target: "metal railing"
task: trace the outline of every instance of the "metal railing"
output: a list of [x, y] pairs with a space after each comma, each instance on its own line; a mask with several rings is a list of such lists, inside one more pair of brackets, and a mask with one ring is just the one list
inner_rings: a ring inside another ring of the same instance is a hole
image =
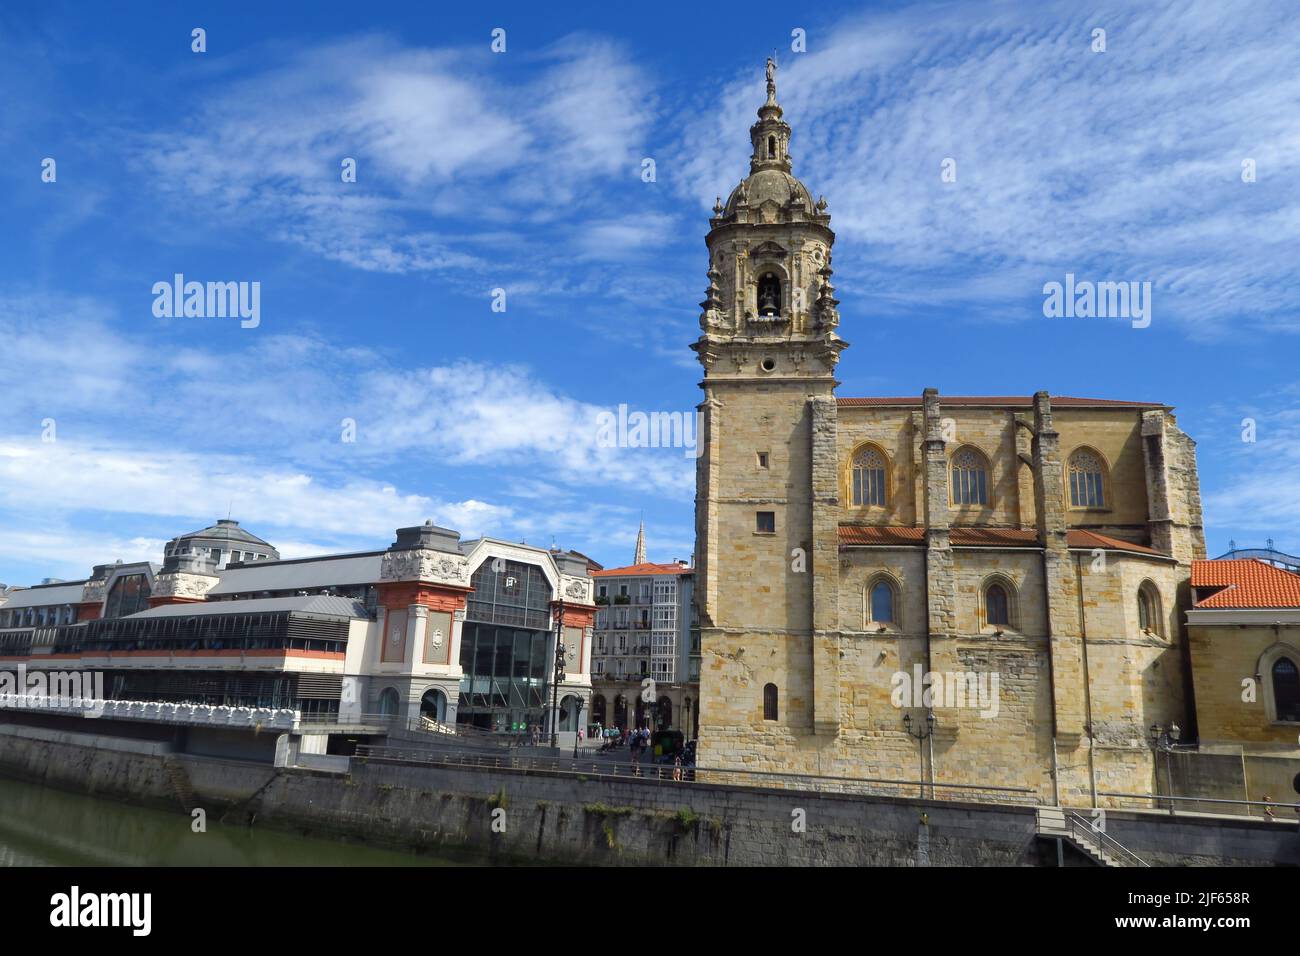
[[[1271, 810], [1275, 808], [1286, 811], [1291, 811], [1300, 816], [1300, 798], [1294, 802], [1283, 802], [1229, 799], [1225, 798], [1173, 796], [1164, 794], [1134, 794], [1118, 792], [1098, 791], [1097, 796], [1152, 803], [1150, 809], [1177, 815], [1179, 804], [1203, 804], [1225, 808], [1224, 812], [1234, 812], [1231, 807], [1241, 807], [1248, 808], [1243, 812], [1250, 816], [1254, 807], [1261, 808], [1261, 816], [1272, 817]], [[1203, 810], [1184, 808], [1183, 813], [1209, 813], [1215, 810]], [[1159, 806], [1164, 802], [1168, 807]]]
[[657, 763], [632, 763], [623, 758], [526, 756], [515, 751], [505, 754], [488, 754], [450, 750], [436, 750], [384, 746], [358, 745], [355, 757], [365, 760], [438, 766], [539, 771], [574, 776], [634, 780], [658, 784], [719, 784], [819, 792], [894, 797], [919, 797], [937, 800], [1005, 803], [1023, 805], [1039, 805], [1037, 792], [1029, 788], [973, 784], [950, 784], [880, 778], [855, 778], [742, 770], [729, 770]]
[[1078, 841], [1089, 846], [1101, 855], [1114, 858], [1119, 865], [1133, 867], [1150, 867], [1147, 863], [1135, 854], [1078, 812], [1066, 809], [1065, 813], [1068, 828]]

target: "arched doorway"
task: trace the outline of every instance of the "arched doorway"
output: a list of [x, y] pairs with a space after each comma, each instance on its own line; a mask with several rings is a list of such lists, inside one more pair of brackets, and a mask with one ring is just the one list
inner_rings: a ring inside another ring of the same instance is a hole
[[594, 724], [600, 724], [602, 727], [606, 725], [606, 702], [603, 695], [596, 695], [592, 701], [591, 715], [590, 722]]
[[562, 731], [576, 731], [578, 727], [579, 713], [582, 703], [581, 698], [571, 695], [563, 697], [560, 703], [559, 718], [557, 728]]
[[400, 705], [400, 696], [397, 690], [391, 687], [387, 687], [380, 693], [378, 704], [379, 714], [386, 716], [397, 716]]
[[422, 717], [440, 723], [446, 723], [447, 698], [443, 692], [435, 688], [431, 688], [422, 695], [420, 712]]
[[639, 694], [636, 699], [635, 710], [635, 727], [640, 728], [644, 726], [646, 721], [645, 713], [646, 709], [645, 703]]
[[658, 700], [656, 714], [657, 730], [667, 730], [672, 726], [673, 706], [671, 699], [666, 696], [661, 696]]
[[621, 694], [615, 698], [614, 705], [614, 715], [613, 726], [620, 728], [627, 728], [627, 701], [625, 696]]

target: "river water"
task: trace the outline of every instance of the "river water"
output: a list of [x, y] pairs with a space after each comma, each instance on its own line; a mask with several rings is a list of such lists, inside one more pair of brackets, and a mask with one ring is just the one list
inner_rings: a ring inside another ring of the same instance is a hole
[[71, 793], [0, 777], [0, 866], [409, 866], [452, 865], [449, 860], [258, 828], [220, 825], [209, 817], [206, 833], [192, 833], [190, 815], [139, 807], [100, 798]]

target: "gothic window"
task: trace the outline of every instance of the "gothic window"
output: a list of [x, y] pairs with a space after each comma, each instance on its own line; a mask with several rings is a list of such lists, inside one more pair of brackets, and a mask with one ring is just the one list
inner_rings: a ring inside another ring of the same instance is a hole
[[1282, 721], [1300, 722], [1300, 671], [1294, 661], [1287, 657], [1279, 657], [1272, 667], [1271, 672], [1276, 719]]
[[884, 578], [878, 578], [868, 587], [868, 602], [867, 609], [869, 622], [877, 624], [897, 624], [895, 608], [896, 602], [896, 593], [892, 584]]
[[883, 506], [887, 505], [886, 480], [886, 462], [884, 456], [876, 449], [868, 447], [861, 450], [854, 456], [852, 467], [852, 502], [854, 506]]
[[758, 283], [758, 311], [761, 316], [770, 317], [779, 316], [781, 305], [781, 283], [779, 277], [774, 273], [768, 272], [763, 274]]
[[989, 626], [1000, 627], [1008, 627], [1010, 623], [1010, 603], [1007, 591], [1003, 585], [995, 583], [987, 588], [985, 596], [986, 622]]
[[1068, 467], [1068, 480], [1071, 508], [1105, 508], [1104, 477], [1104, 466], [1099, 456], [1087, 449], [1080, 449], [1070, 456]]
[[778, 691], [775, 684], [769, 683], [764, 686], [763, 695], [763, 719], [773, 721], [778, 720]]
[[1139, 625], [1140, 631], [1158, 636], [1162, 634], [1160, 605], [1158, 592], [1148, 580], [1140, 586], [1137, 594]]
[[953, 457], [951, 468], [951, 496], [953, 505], [988, 505], [988, 467], [986, 459], [980, 452], [972, 448], [963, 448]]

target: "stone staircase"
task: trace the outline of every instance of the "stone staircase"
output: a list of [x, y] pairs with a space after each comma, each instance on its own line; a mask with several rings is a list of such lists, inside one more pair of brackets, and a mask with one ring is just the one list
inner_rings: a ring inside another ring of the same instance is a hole
[[1098, 865], [1116, 867], [1148, 867], [1147, 863], [1115, 840], [1093, 826], [1092, 822], [1078, 812], [1059, 807], [1039, 807], [1037, 818], [1037, 835], [1044, 838], [1064, 840]]

